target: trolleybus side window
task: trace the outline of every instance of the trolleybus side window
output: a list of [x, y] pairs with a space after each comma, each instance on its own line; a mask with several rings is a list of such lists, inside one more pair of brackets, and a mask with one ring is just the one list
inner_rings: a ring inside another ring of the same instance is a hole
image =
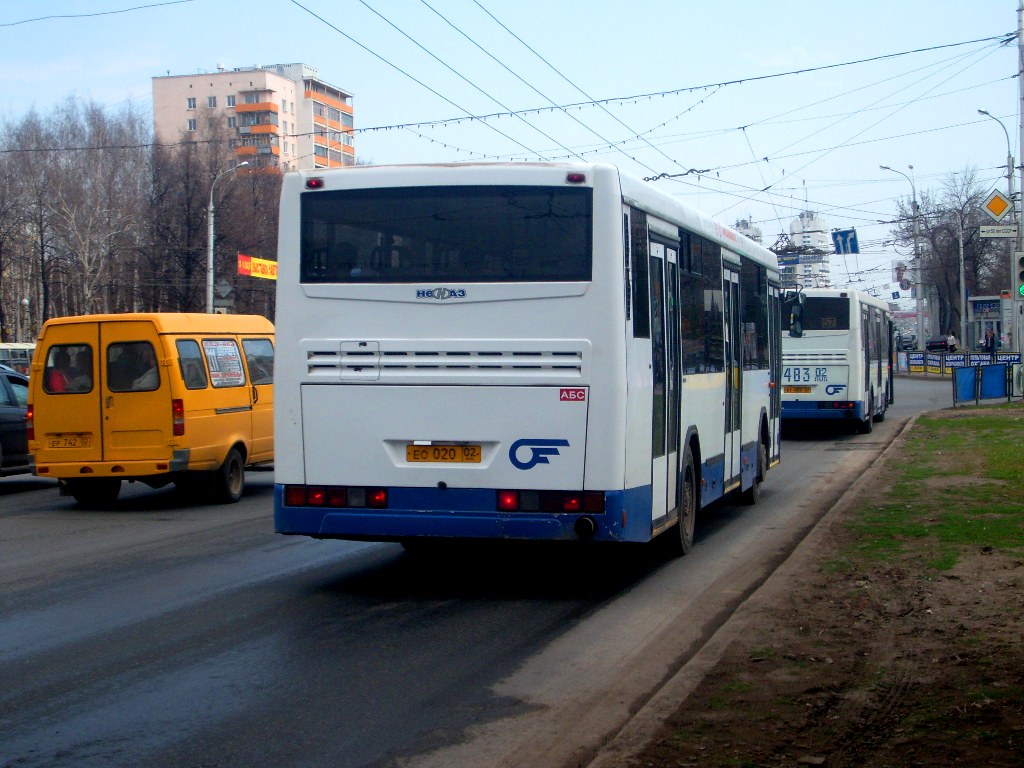
[[723, 323], [723, 293], [721, 251], [721, 246], [709, 240], [703, 239], [701, 245], [704, 294], [704, 331], [703, 336], [705, 347], [705, 371], [725, 371], [725, 331]]
[[633, 286], [633, 337], [638, 338], [650, 338], [650, 305], [648, 291], [648, 239], [646, 214], [633, 208], [631, 219], [631, 244], [630, 251]]

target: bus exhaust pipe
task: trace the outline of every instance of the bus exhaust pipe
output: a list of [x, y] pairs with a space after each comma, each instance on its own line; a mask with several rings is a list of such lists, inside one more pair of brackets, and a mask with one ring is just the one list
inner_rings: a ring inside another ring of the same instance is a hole
[[596, 532], [596, 522], [590, 517], [585, 516], [577, 519], [574, 526], [574, 531], [578, 538], [582, 540], [588, 540], [593, 537]]

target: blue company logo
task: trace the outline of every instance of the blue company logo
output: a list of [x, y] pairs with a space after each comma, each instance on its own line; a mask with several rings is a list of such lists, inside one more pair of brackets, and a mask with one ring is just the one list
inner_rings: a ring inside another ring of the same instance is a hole
[[[512, 444], [509, 451], [510, 462], [517, 468], [521, 470], [527, 470], [541, 463], [546, 464], [550, 463], [548, 457], [559, 455], [559, 447], [567, 447], [571, 444], [565, 439], [521, 439]], [[531, 452], [529, 458], [524, 462], [517, 457], [519, 450], [524, 447], [529, 448]]]
[[827, 395], [834, 395], [839, 393], [843, 391], [846, 387], [846, 385], [840, 384], [831, 384], [826, 386], [825, 391]]
[[433, 289], [422, 289], [416, 291], [416, 299], [422, 299], [431, 298], [436, 300], [457, 299], [465, 298], [467, 293], [465, 289], [451, 289], [442, 287], [438, 287]]

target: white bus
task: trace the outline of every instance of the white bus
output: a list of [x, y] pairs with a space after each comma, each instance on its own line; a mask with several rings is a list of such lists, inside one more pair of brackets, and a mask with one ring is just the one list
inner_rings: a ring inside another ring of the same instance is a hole
[[30, 369], [36, 343], [0, 342], [0, 364], [10, 367], [25, 375], [29, 374]]
[[277, 301], [275, 528], [282, 534], [413, 543], [420, 538], [647, 541], [661, 533], [678, 554], [691, 548], [696, 511], [731, 493], [755, 502], [766, 471], [779, 459], [779, 283], [774, 254], [659, 190], [602, 164], [463, 164], [419, 166], [369, 166], [286, 174], [281, 195]]
[[785, 420], [808, 419], [847, 420], [865, 434], [872, 431], [874, 422], [882, 422], [888, 407], [894, 401], [892, 360], [894, 332], [887, 303], [858, 290], [810, 288], [785, 293], [783, 306], [782, 371], [782, 415]]

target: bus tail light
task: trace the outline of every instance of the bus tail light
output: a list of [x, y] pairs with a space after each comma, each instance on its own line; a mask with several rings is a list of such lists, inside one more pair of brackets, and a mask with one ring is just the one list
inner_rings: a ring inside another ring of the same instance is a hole
[[172, 423], [173, 427], [172, 434], [175, 436], [181, 436], [185, 434], [185, 430], [184, 407], [182, 399], [172, 399], [171, 408], [172, 406]]
[[26, 424], [27, 438], [30, 442], [35, 439], [34, 428], [34, 410], [32, 404], [28, 402], [26, 412]]
[[364, 508], [383, 509], [388, 507], [388, 491], [384, 488], [333, 486], [315, 486], [289, 485], [284, 488], [284, 505], [292, 507]]
[[605, 494], [599, 491], [560, 491], [498, 490], [496, 505], [498, 511], [512, 512], [574, 513], [572, 512], [605, 513]]

